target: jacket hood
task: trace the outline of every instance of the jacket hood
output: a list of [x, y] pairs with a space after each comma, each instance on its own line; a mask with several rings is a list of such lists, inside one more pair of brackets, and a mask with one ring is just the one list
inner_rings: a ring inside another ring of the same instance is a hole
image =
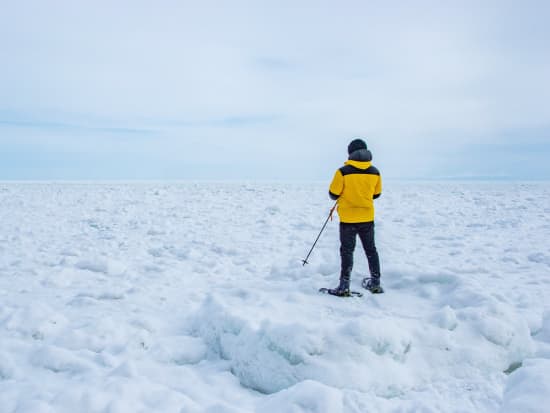
[[345, 165], [350, 165], [354, 167], [362, 170], [367, 169], [371, 166], [372, 155], [370, 151], [366, 149], [361, 149], [351, 153], [349, 156], [349, 160], [345, 162]]
[[372, 161], [372, 155], [370, 151], [366, 149], [360, 149], [355, 151], [350, 154], [348, 159], [352, 161], [368, 162]]

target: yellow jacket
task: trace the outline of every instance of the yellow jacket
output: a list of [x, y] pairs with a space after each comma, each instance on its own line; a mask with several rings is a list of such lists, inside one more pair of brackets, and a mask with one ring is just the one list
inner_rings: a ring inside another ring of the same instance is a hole
[[338, 214], [342, 223], [350, 223], [369, 222], [374, 221], [374, 205], [373, 200], [380, 196], [382, 188], [380, 173], [376, 167], [372, 166], [370, 161], [363, 161], [347, 160], [345, 165], [337, 170], [330, 185], [329, 194], [332, 199], [338, 200]]

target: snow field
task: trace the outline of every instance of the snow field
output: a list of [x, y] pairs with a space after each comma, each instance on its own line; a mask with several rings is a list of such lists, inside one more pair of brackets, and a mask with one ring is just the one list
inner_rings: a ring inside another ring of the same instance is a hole
[[[386, 294], [343, 299], [317, 294], [317, 288], [336, 285], [339, 271], [337, 219], [329, 224], [305, 268], [301, 263], [331, 208], [324, 184], [185, 183], [101, 184], [26, 184], [0, 183], [0, 412], [332, 412], [543, 412], [548, 401], [550, 346], [550, 248], [548, 243], [550, 184], [386, 183], [383, 196], [377, 202], [376, 232]], [[358, 242], [352, 285], [356, 290], [369, 271]]]

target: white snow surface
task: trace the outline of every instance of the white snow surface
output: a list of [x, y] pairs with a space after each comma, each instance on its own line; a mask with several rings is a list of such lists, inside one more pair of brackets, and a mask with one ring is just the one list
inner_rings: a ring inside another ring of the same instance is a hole
[[[549, 412], [550, 399], [550, 183], [441, 183], [387, 182], [377, 205], [376, 234], [386, 294], [343, 299], [318, 293], [318, 288], [336, 286], [339, 273], [338, 221], [329, 222], [306, 266], [301, 266], [331, 207], [326, 185], [318, 183], [0, 183], [0, 413], [149, 412], [206, 413], [501, 412]], [[352, 285], [357, 291], [368, 272], [367, 262], [358, 242]]]

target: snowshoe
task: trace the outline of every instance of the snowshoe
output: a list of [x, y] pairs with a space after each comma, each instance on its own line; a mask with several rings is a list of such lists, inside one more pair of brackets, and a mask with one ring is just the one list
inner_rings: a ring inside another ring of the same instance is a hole
[[336, 288], [332, 289], [328, 288], [321, 288], [320, 287], [319, 292], [340, 297], [362, 297], [363, 293], [356, 291], [352, 291], [348, 289], [344, 289]]

